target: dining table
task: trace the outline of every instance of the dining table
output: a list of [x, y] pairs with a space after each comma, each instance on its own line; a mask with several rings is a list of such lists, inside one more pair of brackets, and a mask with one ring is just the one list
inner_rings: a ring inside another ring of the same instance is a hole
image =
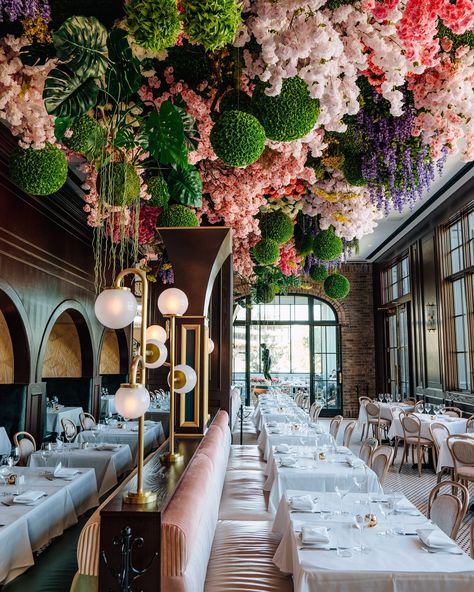
[[258, 445], [263, 454], [264, 459], [268, 461], [272, 447], [280, 444], [299, 445], [331, 444], [333, 440], [329, 433], [329, 424], [320, 422], [315, 423], [309, 422], [306, 418], [306, 422], [278, 423], [274, 421], [263, 424], [257, 440]]
[[[379, 406], [380, 410], [380, 415], [381, 419], [392, 420], [392, 409], [397, 409], [401, 411], [407, 412], [411, 412], [414, 408], [414, 404], [408, 404], [401, 402], [381, 402], [374, 399], [373, 402]], [[367, 423], [367, 414], [365, 404], [362, 404], [359, 409], [358, 422], [359, 427]]]
[[[70, 479], [55, 478], [51, 475], [45, 476], [44, 469], [29, 467], [16, 467], [9, 471], [24, 479], [24, 483], [13, 485], [0, 485], [0, 586], [8, 583], [35, 563], [35, 553], [76, 523], [79, 516], [99, 504], [95, 471], [91, 469], [82, 469]], [[18, 496], [12, 495], [17, 492], [24, 493], [38, 492], [39, 499], [29, 504], [15, 503]], [[7, 471], [6, 467], [1, 471]]]
[[[430, 425], [435, 422], [444, 424], [451, 434], [461, 434], [466, 432], [467, 426], [467, 419], [463, 418], [455, 417], [444, 415], [436, 415], [417, 413], [412, 414], [419, 419], [421, 423], [421, 437], [426, 438], [431, 440]], [[404, 435], [402, 426], [399, 417], [394, 417], [391, 424], [388, 434], [390, 440], [396, 437], [403, 438]]]
[[[282, 572], [292, 574], [295, 592], [402, 592], [463, 592], [474, 589], [474, 561], [435, 525], [420, 512], [400, 493], [395, 500], [392, 495], [349, 493], [344, 497], [342, 514], [337, 494], [314, 491], [288, 490], [282, 498], [272, 528], [282, 538], [272, 561]], [[308, 510], [300, 511], [304, 500], [308, 503]], [[356, 525], [360, 524], [359, 517], [363, 522], [362, 534]]]
[[[454, 460], [448, 446], [447, 442], [447, 438], [440, 440], [438, 436], [439, 449], [437, 466], [436, 470], [438, 474], [444, 468], [454, 468]], [[468, 432], [461, 434], [455, 434], [460, 435], [470, 437], [474, 443], [474, 433], [470, 432]]]
[[169, 431], [169, 420], [170, 412], [169, 408], [150, 406], [148, 410], [145, 414], [145, 419], [157, 422], [161, 422], [165, 436], [168, 437]]
[[59, 405], [57, 408], [47, 408], [47, 417], [46, 426], [47, 432], [52, 432], [61, 433], [63, 430], [61, 423], [61, 419], [70, 419], [76, 426], [80, 426], [80, 415], [83, 411], [82, 407], [76, 407]]
[[117, 414], [115, 403], [115, 395], [101, 395], [101, 417], [108, 417]]
[[10, 454], [12, 446], [11, 442], [7, 433], [4, 427], [0, 427], [0, 456]]
[[31, 454], [28, 460], [28, 466], [35, 467], [55, 467], [59, 465], [66, 468], [91, 468], [95, 470], [98, 494], [102, 496], [113, 488], [118, 482], [119, 477], [133, 468], [133, 460], [129, 444], [87, 444], [79, 445], [73, 444], [63, 444], [60, 448], [44, 451], [38, 451]]

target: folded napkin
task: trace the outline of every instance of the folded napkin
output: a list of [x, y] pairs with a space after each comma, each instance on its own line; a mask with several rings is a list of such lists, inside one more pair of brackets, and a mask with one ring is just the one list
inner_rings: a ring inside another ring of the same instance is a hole
[[350, 452], [350, 451], [347, 447], [341, 446], [337, 446], [336, 451], [339, 454], [349, 454]]
[[272, 427], [274, 428], [270, 428], [269, 431], [270, 434], [278, 434], [282, 433], [282, 429], [277, 427]]
[[349, 457], [347, 460], [347, 461], [352, 468], [361, 468], [365, 466], [365, 463], [360, 459], [356, 457]]
[[291, 509], [296, 511], [311, 512], [315, 512], [317, 506], [310, 494], [305, 495], [293, 496], [290, 500]]
[[114, 444], [100, 444], [95, 447], [95, 450], [104, 451], [113, 451], [117, 449], [118, 447], [118, 445]]
[[395, 510], [397, 513], [401, 513], [411, 515], [416, 515], [416, 516], [420, 514], [418, 510], [415, 508], [413, 506], [406, 498], [402, 498], [397, 502], [395, 506]]
[[277, 422], [275, 421], [270, 421], [265, 424], [269, 427], [275, 427], [277, 426]]
[[78, 473], [77, 469], [73, 469], [65, 468], [62, 467], [62, 463], [60, 462], [56, 467], [54, 471], [54, 477], [59, 478], [71, 478], [76, 474]]
[[41, 491], [37, 491], [29, 490], [13, 498], [13, 503], [25, 504], [29, 504], [33, 503], [38, 500], [42, 497], [45, 496], [45, 492]]
[[281, 458], [281, 466], [286, 467], [291, 467], [296, 465], [297, 461], [296, 457], [288, 456], [286, 457]]
[[290, 447], [289, 445], [285, 443], [280, 443], [282, 444], [277, 444], [275, 447], [275, 451], [279, 453], [286, 453], [290, 452]]
[[326, 527], [318, 527], [302, 526], [301, 536], [301, 540], [303, 544], [313, 544], [328, 545], [330, 542], [328, 530]]
[[417, 529], [417, 534], [422, 543], [429, 547], [440, 548], [456, 548], [457, 546], [455, 542], [451, 539], [443, 532], [439, 529], [430, 529]]

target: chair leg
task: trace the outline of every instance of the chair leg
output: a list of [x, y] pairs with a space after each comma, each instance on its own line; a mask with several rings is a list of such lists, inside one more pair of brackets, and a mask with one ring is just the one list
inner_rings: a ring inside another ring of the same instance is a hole
[[417, 456], [418, 472], [420, 478], [422, 474], [422, 465], [424, 450], [422, 446], [418, 446], [417, 449]]
[[405, 459], [409, 453], [408, 446], [404, 441], [404, 448], [402, 456], [401, 465], [400, 463], [399, 473], [400, 473], [404, 465]]
[[393, 463], [391, 464], [394, 464], [397, 456], [398, 450], [399, 441], [399, 437], [397, 435], [395, 438], [394, 448], [394, 452]]

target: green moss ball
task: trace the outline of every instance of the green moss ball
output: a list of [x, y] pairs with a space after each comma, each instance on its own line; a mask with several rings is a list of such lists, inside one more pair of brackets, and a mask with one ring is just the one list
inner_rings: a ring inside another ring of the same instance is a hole
[[265, 94], [266, 84], [260, 84], [256, 87], [252, 99], [253, 112], [265, 129], [267, 138], [275, 141], [288, 142], [304, 137], [314, 128], [320, 113], [319, 100], [311, 98], [306, 82], [297, 76], [284, 80], [280, 94], [276, 96], [269, 96]]
[[185, 206], [177, 204], [173, 204], [158, 217], [157, 223], [157, 227], [195, 227], [199, 226], [198, 218], [193, 210]]
[[309, 255], [313, 252], [313, 236], [310, 234], [305, 234], [301, 226], [297, 224], [294, 228], [295, 248], [297, 253], [302, 256], [305, 257]]
[[312, 280], [320, 282], [320, 281], [324, 281], [328, 276], [328, 272], [325, 266], [321, 265], [314, 265], [310, 270], [309, 274]]
[[127, 206], [133, 204], [139, 199], [140, 191], [140, 178], [134, 166], [127, 162], [114, 162], [106, 165], [101, 168], [97, 177], [97, 190], [103, 201], [111, 205], [120, 206]]
[[64, 137], [63, 142], [69, 149], [82, 155], [90, 159], [94, 158], [104, 146], [106, 142], [106, 132], [95, 119], [87, 115], [82, 115], [74, 120], [70, 128], [72, 135], [71, 137]]
[[294, 230], [294, 225], [290, 217], [281, 210], [277, 210], [263, 214], [260, 219], [259, 226], [263, 237], [266, 238], [272, 239], [278, 243], [281, 244], [288, 242], [293, 236]]
[[208, 51], [215, 51], [220, 48], [233, 44], [238, 28], [241, 23], [241, 3], [237, 0], [181, 0], [180, 4], [182, 11], [181, 18], [188, 38], [192, 41], [200, 44]]
[[326, 295], [331, 298], [336, 300], [345, 298], [348, 294], [350, 290], [350, 282], [343, 274], [336, 273], [327, 277], [324, 283], [324, 290]]
[[271, 284], [261, 283], [257, 283], [255, 287], [255, 299], [257, 304], [270, 304], [274, 300], [276, 293], [275, 287]]
[[30, 194], [38, 196], [45, 196], [50, 195], [58, 191], [65, 183], [67, 179], [68, 169], [67, 159], [62, 151], [51, 144], [47, 144], [43, 149], [35, 150], [31, 148], [26, 149], [18, 148], [12, 153], [10, 163], [10, 175], [13, 182], [23, 191]]
[[241, 111], [231, 110], [223, 113], [214, 126], [211, 132], [210, 138], [212, 147], [217, 156], [226, 164], [233, 167], [244, 167], [249, 165], [256, 161], [262, 155], [265, 145], [265, 131], [260, 123], [253, 115]]
[[342, 168], [346, 181], [351, 185], [358, 186], [364, 186], [368, 183], [364, 178], [362, 172], [362, 162], [361, 155], [357, 153], [353, 152], [344, 152], [344, 160]]
[[330, 229], [319, 231], [313, 241], [313, 250], [316, 258], [322, 261], [332, 261], [341, 255], [343, 251], [343, 244], [341, 238], [335, 235], [334, 231]]
[[157, 175], [147, 180], [147, 190], [151, 197], [148, 203], [151, 207], [162, 208], [167, 206], [170, 198], [169, 188], [165, 180], [162, 175]]
[[175, 45], [180, 33], [180, 17], [175, 0], [131, 0], [123, 6], [127, 16], [127, 21], [129, 32], [133, 34], [137, 43], [141, 46], [151, 51], [158, 52], [167, 48]]
[[279, 246], [278, 242], [269, 238], [265, 238], [262, 240], [253, 247], [252, 253], [254, 258], [257, 263], [264, 265], [269, 265], [273, 264], [278, 260], [279, 254]]
[[220, 113], [231, 110], [236, 110], [251, 113], [252, 109], [252, 102], [250, 97], [245, 92], [238, 90], [230, 90], [223, 96], [221, 100], [219, 105], [219, 109]]

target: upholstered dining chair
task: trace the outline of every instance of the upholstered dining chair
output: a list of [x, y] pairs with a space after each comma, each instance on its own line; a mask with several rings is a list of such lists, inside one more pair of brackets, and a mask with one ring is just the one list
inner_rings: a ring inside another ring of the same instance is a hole
[[377, 475], [380, 485], [383, 486], [385, 478], [393, 461], [394, 453], [394, 449], [388, 445], [379, 445], [375, 449], [371, 454], [369, 460], [368, 465]]
[[407, 414], [403, 412], [400, 415], [400, 420], [404, 436], [404, 449], [399, 471], [400, 473], [406, 460], [408, 461], [409, 452], [411, 447], [412, 453], [412, 461], [415, 465], [415, 451], [416, 449], [417, 457], [418, 473], [420, 477], [424, 458], [425, 451], [433, 447], [432, 439], [421, 437], [421, 422], [419, 418], [412, 414]]
[[[396, 405], [392, 405], [390, 408], [391, 418], [392, 416], [392, 422], [396, 420], [397, 422], [399, 418], [401, 411], [400, 407]], [[394, 457], [392, 462], [394, 463], [396, 459], [400, 442], [403, 442], [403, 437], [398, 435], [395, 435], [394, 440]]]
[[474, 482], [474, 436], [468, 435], [450, 435], [447, 440], [447, 444], [453, 458], [454, 464], [454, 481], [458, 481], [468, 486], [469, 482]]
[[330, 423], [329, 434], [333, 437], [335, 442], [337, 441], [337, 437], [343, 418], [341, 415], [336, 415], [338, 416], [333, 417]]
[[86, 412], [82, 412], [79, 416], [80, 423], [83, 430], [89, 430], [93, 429], [96, 425], [96, 421], [93, 415], [90, 414]]
[[28, 463], [28, 459], [31, 454], [36, 451], [36, 442], [33, 436], [29, 433], [25, 431], [21, 431], [14, 434], [13, 438], [14, 446], [18, 448], [20, 452], [20, 457], [19, 464], [24, 466]]
[[370, 437], [364, 440], [360, 448], [359, 453], [359, 458], [365, 462], [368, 466], [370, 459], [371, 455], [378, 445], [378, 441], [372, 437]]
[[62, 418], [61, 421], [62, 428], [67, 440], [71, 441], [76, 437], [77, 433], [77, 427], [73, 421], [71, 419], [67, 418]]
[[[372, 401], [372, 399], [367, 396], [362, 396], [358, 398], [359, 403], [359, 407], [360, 409], [364, 407], [365, 407], [366, 403]], [[367, 420], [362, 426], [361, 437], [361, 441], [363, 441], [366, 436], [368, 436], [368, 432], [367, 434], [365, 433], [367, 429], [367, 433], [368, 431], [368, 427]]]
[[445, 408], [444, 415], [450, 416], [451, 417], [455, 417], [462, 418], [463, 414], [462, 410], [457, 407], [449, 406]]
[[410, 397], [403, 400], [403, 403], [407, 405], [412, 405], [413, 407], [415, 406], [417, 402], [415, 398]]
[[380, 443], [381, 439], [381, 431], [383, 431], [386, 439], [391, 423], [391, 420], [385, 419], [381, 417], [381, 408], [379, 404], [373, 401], [371, 401], [366, 403], [365, 407], [367, 415], [367, 424], [368, 428], [372, 427], [372, 434]]
[[351, 420], [346, 424], [343, 435], [343, 441], [342, 445], [345, 447], [349, 448], [355, 428], [356, 428], [357, 422], [356, 420]]
[[298, 407], [302, 407], [303, 402], [304, 398], [304, 394], [301, 392], [300, 392], [296, 394], [294, 401], [295, 403]]
[[[449, 481], [444, 481], [436, 485], [430, 493], [428, 503], [428, 517], [444, 532], [452, 539], [456, 538], [458, 531], [467, 511], [469, 500], [469, 492], [467, 488], [459, 482]], [[450, 492], [440, 494], [440, 490], [445, 487], [450, 487]]]
[[425, 402], [422, 400], [418, 400], [420, 401], [415, 402], [413, 408], [414, 406], [413, 411], [415, 413], [422, 413], [424, 409]]
[[[447, 440], [450, 435], [449, 429], [447, 428], [446, 424], [438, 422], [432, 422], [429, 426], [430, 435], [433, 442], [433, 448], [434, 454], [433, 463], [435, 467], [437, 466], [440, 452], [440, 448], [443, 442]], [[448, 472], [452, 478], [452, 469], [449, 467], [442, 467], [440, 471], [437, 474], [437, 478], [438, 484], [442, 479], [443, 473]]]
[[473, 433], [474, 431], [474, 415], [471, 415], [467, 420], [466, 428], [466, 432], [469, 433]]
[[320, 403], [314, 402], [313, 403], [310, 408], [309, 415], [309, 417], [312, 422], [316, 422], [318, 420], [320, 413], [322, 409], [322, 405]]

